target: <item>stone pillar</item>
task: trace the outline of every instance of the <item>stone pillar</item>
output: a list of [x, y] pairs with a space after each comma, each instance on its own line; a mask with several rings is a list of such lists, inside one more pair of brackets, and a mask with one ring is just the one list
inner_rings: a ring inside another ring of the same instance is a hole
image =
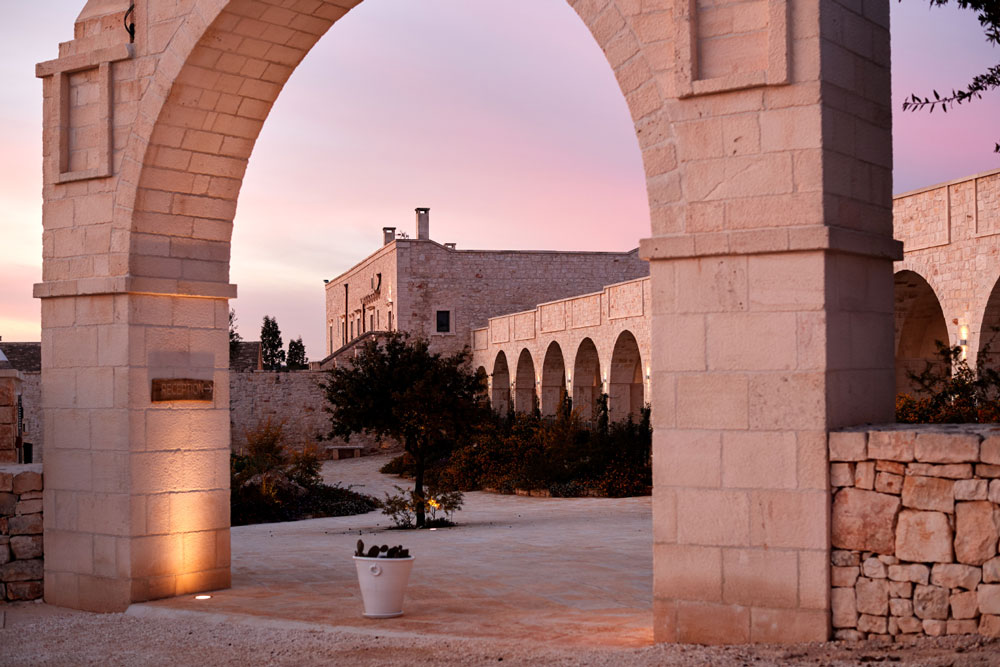
[[[131, 602], [229, 586], [229, 536], [228, 299], [236, 295], [227, 273], [212, 268], [228, 261], [228, 245], [208, 250], [155, 234], [195, 228], [195, 216], [179, 216], [183, 204], [198, 216], [213, 210], [176, 199], [173, 210], [154, 194], [136, 195], [139, 163], [124, 154], [145, 128], [137, 107], [144, 90], [159, 89], [148, 77], [158, 69], [155, 58], [144, 60], [152, 43], [147, 30], [172, 31], [177, 23], [155, 23], [139, 3], [139, 37], [133, 45], [122, 26], [129, 1], [90, 0], [77, 20], [74, 40], [60, 45], [58, 58], [36, 66], [43, 85], [44, 132], [43, 281], [34, 288], [41, 301], [42, 347], [42, 400], [45, 435], [44, 477], [45, 600], [51, 604], [103, 612], [124, 610]], [[167, 400], [153, 401], [153, 381], [174, 378], [213, 382], [214, 395], [166, 394]], [[199, 218], [197, 224], [227, 238], [232, 223], [213, 223]], [[136, 221], [136, 206], [159, 212]]]
[[[654, 630], [657, 641], [716, 643], [818, 641], [829, 637], [829, 511], [827, 432], [831, 427], [892, 420], [893, 371], [892, 259], [901, 257], [901, 247], [891, 240], [888, 4], [831, 2], [769, 3], [768, 45], [789, 49], [787, 60], [772, 58], [760, 77], [769, 82], [787, 74], [786, 85], [764, 86], [754, 95], [750, 78], [699, 78], [695, 56], [677, 74], [680, 98], [669, 107], [682, 176], [674, 191], [684, 204], [654, 224], [655, 237], [643, 242], [640, 253], [651, 261], [654, 452]], [[700, 51], [719, 49], [719, 58], [732, 56], [710, 41], [698, 2], [680, 35], [683, 40], [702, 40]]]
[[[45, 478], [45, 599], [52, 604], [96, 611], [120, 611], [137, 601], [229, 586], [229, 513], [228, 306], [225, 298], [126, 293], [64, 296], [47, 295], [44, 283], [35, 290], [42, 297], [43, 353], [42, 377], [46, 435]], [[179, 400], [152, 401], [153, 380], [187, 378], [210, 381], [215, 391], [209, 400], [188, 395], [165, 396]]]

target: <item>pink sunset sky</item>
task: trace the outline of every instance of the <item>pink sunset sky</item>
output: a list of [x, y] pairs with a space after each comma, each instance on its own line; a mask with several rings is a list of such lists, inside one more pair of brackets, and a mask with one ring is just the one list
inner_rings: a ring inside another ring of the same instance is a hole
[[[264, 126], [246, 175], [235, 222], [231, 280], [239, 286], [239, 298], [233, 302], [244, 339], [257, 339], [263, 314], [276, 316], [285, 340], [302, 335], [310, 359], [323, 357], [323, 279], [335, 277], [379, 246], [383, 225], [412, 233], [415, 206], [431, 207], [431, 238], [466, 248], [626, 250], [650, 233], [641, 158], [626, 105], [603, 54], [566, 0], [366, 0], [333, 27], [294, 73]], [[0, 0], [4, 16], [0, 33], [0, 335], [6, 341], [39, 340], [38, 304], [30, 290], [41, 277], [41, 82], [33, 77], [34, 63], [56, 57], [57, 42], [68, 40], [84, 0]], [[1000, 139], [1000, 93], [946, 114], [904, 114], [898, 109], [906, 93], [950, 90], [997, 61], [1000, 51], [987, 45], [973, 13], [950, 8], [929, 10], [926, 0], [892, 1], [895, 193], [1000, 167], [992, 144]]]

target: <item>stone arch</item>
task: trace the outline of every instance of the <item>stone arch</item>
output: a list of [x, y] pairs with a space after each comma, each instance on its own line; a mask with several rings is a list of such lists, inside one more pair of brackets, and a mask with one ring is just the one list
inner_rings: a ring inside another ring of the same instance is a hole
[[516, 411], [522, 413], [531, 413], [535, 408], [537, 399], [536, 386], [538, 380], [535, 371], [534, 363], [529, 350], [525, 347], [519, 355], [516, 370], [514, 396], [514, 406]]
[[511, 376], [506, 356], [504, 352], [500, 351], [497, 355], [491, 377], [491, 403], [494, 411], [500, 414], [507, 414], [512, 407], [511, 398]]
[[[647, 178], [652, 238], [643, 240], [640, 254], [651, 262], [656, 484], [654, 514], [654, 636], [658, 641], [713, 642], [824, 640], [829, 632], [829, 493], [824, 465], [828, 429], [891, 419], [893, 370], [888, 356], [869, 353], [886, 348], [893, 331], [886, 297], [899, 244], [892, 242], [888, 1], [866, 3], [863, 15], [844, 3], [822, 3], [746, 0], [747, 34], [727, 34], [714, 6], [626, 0], [569, 0], [608, 59], [632, 116]], [[46, 502], [46, 598], [51, 604], [119, 612], [131, 602], [229, 586], [227, 300], [236, 294], [228, 280], [232, 220], [247, 161], [270, 107], [300, 60], [337, 19], [360, 0], [194, 0], [172, 3], [137, 0], [135, 44], [119, 29], [130, 0], [89, 0], [59, 58], [37, 66], [43, 81], [43, 282], [34, 288], [42, 309], [43, 364], [46, 489], [61, 502]], [[565, 332], [643, 306], [622, 301], [602, 311], [582, 304], [544, 324]], [[91, 128], [63, 97], [63, 84], [77, 73], [106, 111]], [[152, 383], [185, 377], [216, 390], [191, 402], [152, 401]], [[70, 173], [64, 163], [64, 143], [95, 135], [96, 168]], [[765, 579], [745, 563], [769, 562], [777, 551], [792, 559], [795, 580]], [[863, 320], [870, 345], [843, 345], [827, 331], [846, 332]], [[699, 485], [685, 470], [710, 470], [722, 461], [722, 484]], [[839, 28], [849, 21], [873, 37], [860, 47]], [[761, 466], [725, 470], [753, 447]], [[861, 192], [841, 176], [862, 173], [871, 187]], [[720, 547], [746, 554], [746, 559], [720, 558]], [[114, 554], [114, 563], [81, 555]], [[86, 481], [68, 471], [94, 469]], [[864, 143], [836, 140], [861, 133]], [[573, 371], [574, 396], [583, 376]]]
[[489, 402], [490, 398], [489, 385], [489, 374], [484, 366], [480, 366], [476, 368], [475, 373], [477, 377], [481, 382], [480, 389], [482, 399]]
[[631, 416], [634, 421], [638, 419], [640, 411], [644, 404], [644, 370], [636, 337], [627, 329], [618, 336], [613, 349], [608, 377], [609, 416], [612, 421], [623, 420]]
[[556, 414], [563, 399], [566, 395], [566, 369], [562, 350], [558, 343], [553, 340], [547, 348], [543, 360], [541, 378], [541, 415], [546, 416], [552, 416]]
[[1000, 279], [998, 279], [991, 290], [985, 306], [978, 330], [977, 359], [979, 363], [996, 370], [1000, 370]]
[[930, 364], [939, 368], [943, 363], [937, 353], [936, 342], [949, 344], [948, 328], [940, 303], [932, 287], [920, 274], [910, 270], [897, 272], [894, 279], [895, 315], [895, 356], [896, 378], [895, 384], [897, 393], [915, 393], [916, 387], [908, 377], [909, 372], [921, 372]]
[[597, 348], [593, 340], [589, 337], [583, 339], [579, 344], [575, 358], [573, 373], [571, 379], [573, 390], [573, 406], [581, 418], [587, 420], [595, 419], [597, 412], [597, 400], [604, 391], [600, 360]]

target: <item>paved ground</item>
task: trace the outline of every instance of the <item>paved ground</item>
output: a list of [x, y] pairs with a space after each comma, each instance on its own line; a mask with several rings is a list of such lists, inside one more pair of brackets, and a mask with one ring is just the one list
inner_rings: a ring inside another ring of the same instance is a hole
[[[594, 644], [645, 645], [651, 641], [651, 499], [547, 499], [468, 492], [464, 509], [455, 514], [458, 527], [425, 531], [399, 531], [379, 512], [357, 516], [239, 527], [232, 530], [233, 587], [204, 602], [190, 596], [132, 606], [131, 614], [159, 614], [172, 610], [251, 615], [361, 629], [428, 633], [461, 637], [529, 638], [544, 635], [555, 641]], [[403, 543], [416, 558], [402, 618], [374, 620], [364, 619], [352, 553], [359, 537], [367, 543]], [[376, 472], [387, 457], [368, 457], [325, 463], [325, 480], [354, 484], [356, 490], [380, 497], [399, 481]]]
[[[232, 533], [234, 586], [201, 603], [190, 596], [132, 606], [126, 614], [89, 614], [29, 603], [0, 606], [0, 665], [302, 665], [483, 665], [487, 664], [608, 665], [850, 665], [868, 662], [900, 662], [924, 665], [1000, 665], [1000, 643], [972, 637], [951, 637], [922, 641], [913, 646], [831, 643], [785, 646], [707, 647], [651, 644], [651, 540], [649, 499], [540, 499], [472, 493], [457, 517], [460, 527], [430, 531], [393, 531], [381, 514], [235, 528]], [[417, 558], [403, 617], [376, 621], [363, 619], [351, 553], [359, 535], [366, 541], [405, 543]], [[384, 459], [366, 458], [325, 464], [324, 475], [329, 481], [350, 480], [363, 491], [379, 495], [396, 481], [376, 473]]]

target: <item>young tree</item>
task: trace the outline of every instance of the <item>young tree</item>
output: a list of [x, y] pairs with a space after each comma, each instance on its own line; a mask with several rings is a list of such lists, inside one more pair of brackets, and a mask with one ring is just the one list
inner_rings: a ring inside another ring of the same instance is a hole
[[265, 315], [264, 317], [260, 335], [261, 341], [261, 351], [263, 368], [266, 370], [281, 370], [283, 364], [285, 360], [285, 353], [280, 330], [275, 319]]
[[[341, 367], [331, 370], [324, 386], [332, 425], [330, 436], [348, 439], [352, 434], [361, 432], [399, 440], [414, 462], [415, 472], [414, 494], [419, 500], [424, 498], [424, 474], [427, 463], [450, 453], [459, 439], [471, 433], [488, 411], [483, 398], [482, 378], [471, 370], [469, 363], [471, 355], [467, 349], [455, 355], [444, 357], [429, 352], [426, 339], [410, 339], [407, 334], [393, 333], [376, 340], [369, 340], [361, 348], [351, 367]], [[415, 509], [417, 528], [425, 526], [426, 503], [417, 502]]]
[[287, 355], [287, 370], [304, 370], [308, 368], [308, 359], [305, 352], [304, 344], [301, 337], [289, 341]]
[[234, 309], [229, 309], [229, 349], [230, 363], [238, 355], [240, 343], [242, 342], [242, 337], [238, 332], [237, 317]]

